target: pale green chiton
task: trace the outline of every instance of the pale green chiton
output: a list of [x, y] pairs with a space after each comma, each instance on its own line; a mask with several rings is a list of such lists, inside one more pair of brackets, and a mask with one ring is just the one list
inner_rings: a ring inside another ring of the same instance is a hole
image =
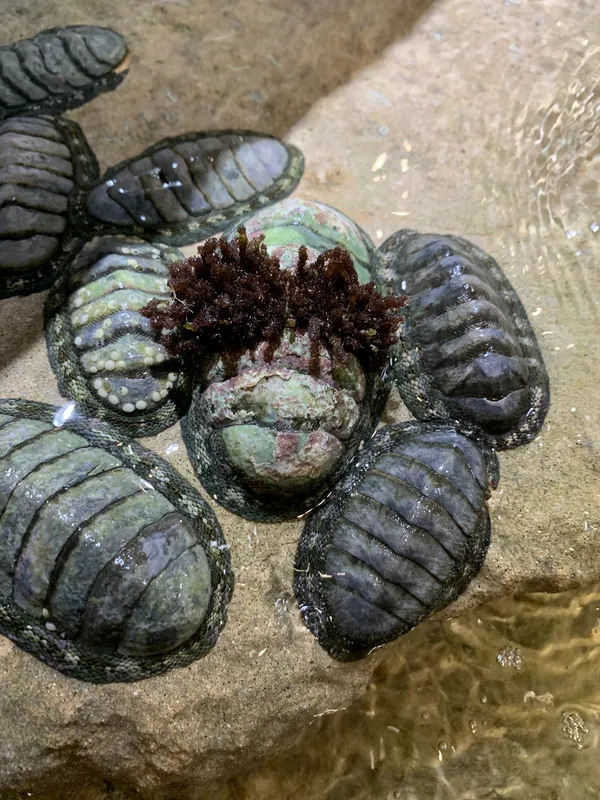
[[178, 361], [169, 358], [147, 319], [139, 313], [150, 299], [171, 297], [168, 287], [169, 264], [181, 258], [179, 251], [162, 244], [151, 244], [134, 237], [113, 235], [97, 237], [88, 242], [72, 261], [64, 275], [51, 292], [46, 303], [46, 334], [49, 359], [57, 376], [61, 393], [78, 401], [90, 414], [125, 428], [129, 434], [139, 436], [155, 434], [175, 423], [188, 406], [189, 382]]

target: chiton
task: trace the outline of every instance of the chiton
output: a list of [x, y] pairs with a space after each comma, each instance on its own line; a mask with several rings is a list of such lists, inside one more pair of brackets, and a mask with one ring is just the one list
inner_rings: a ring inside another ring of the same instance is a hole
[[0, 124], [0, 297], [39, 291], [51, 285], [62, 266], [80, 246], [80, 238], [72, 223], [71, 210], [76, 198], [99, 176], [97, 162], [79, 126], [72, 121], [42, 117], [14, 117]]
[[16, 115], [36, 116], [43, 113], [58, 114], [86, 103], [101, 93], [116, 88], [126, 75], [129, 58], [125, 41], [121, 35], [109, 29], [95, 26], [70, 26], [45, 30], [32, 37], [0, 48], [0, 120]]
[[302, 154], [292, 145], [284, 144], [274, 137], [245, 130], [227, 130], [201, 133], [190, 133], [162, 140], [132, 159], [125, 161], [110, 169], [88, 195], [86, 205], [88, 214], [96, 221], [121, 228], [126, 232], [152, 237], [178, 246], [195, 242], [222, 229], [232, 221], [289, 194], [299, 182], [304, 166]]
[[175, 423], [189, 404], [189, 380], [178, 361], [169, 357], [147, 319], [138, 312], [151, 300], [172, 297], [168, 286], [169, 264], [182, 258], [180, 252], [163, 244], [151, 244], [133, 237], [106, 235], [90, 240], [75, 257], [48, 297], [45, 308], [48, 354], [62, 394], [79, 402], [90, 414], [118, 425], [134, 436], [153, 435]]
[[411, 422], [381, 428], [361, 452], [350, 470], [331, 496], [309, 516], [300, 539], [295, 562], [294, 590], [305, 623], [331, 657], [345, 661], [362, 658], [375, 648], [397, 638], [457, 597], [483, 564], [490, 537], [490, 520], [485, 501], [498, 483], [498, 461], [485, 436], [472, 427], [468, 435], [445, 423]]
[[100, 421], [73, 416], [61, 427], [52, 426], [58, 410], [49, 405], [21, 400], [0, 400], [0, 632], [50, 666], [70, 676], [91, 682], [136, 681], [188, 663], [204, 655], [213, 647], [226, 620], [226, 610], [233, 584], [228, 552], [218, 522], [201, 496], [166, 462]]
[[[286, 332], [270, 360], [265, 357], [269, 346], [265, 343], [240, 357], [233, 372], [223, 357], [210, 364], [194, 392], [188, 414], [181, 422], [183, 437], [192, 463], [205, 489], [223, 506], [245, 518], [267, 521], [286, 519], [302, 514], [318, 502], [342, 475], [363, 440], [372, 435], [390, 391], [380, 372], [369, 371], [350, 353], [346, 365], [339, 364], [323, 346], [319, 347], [318, 374], [311, 373], [311, 345], [308, 334]], [[340, 212], [322, 204], [298, 200], [288, 200], [243, 221], [250, 240], [264, 233], [267, 252], [278, 257], [282, 266], [290, 269], [297, 262], [299, 246], [306, 245], [311, 257], [342, 243], [353, 257], [360, 280], [370, 279], [368, 268], [373, 246], [366, 235]], [[226, 234], [232, 240], [238, 228], [232, 227]]]
[[475, 245], [457, 236], [426, 234], [405, 230], [392, 235], [379, 249], [380, 279], [395, 291], [401, 291], [408, 296], [394, 370], [399, 391], [409, 410], [419, 419], [463, 420], [479, 425], [489, 436], [497, 449], [511, 448], [531, 441], [540, 430], [549, 406], [549, 382], [542, 355], [527, 314], [517, 294], [495, 260]]

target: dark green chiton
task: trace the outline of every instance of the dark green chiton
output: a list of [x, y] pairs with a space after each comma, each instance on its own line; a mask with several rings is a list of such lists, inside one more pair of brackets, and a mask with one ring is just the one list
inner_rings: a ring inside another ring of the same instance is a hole
[[526, 444], [538, 434], [548, 410], [550, 398], [549, 382], [541, 351], [521, 300], [495, 260], [471, 242], [453, 235], [422, 234], [407, 229], [391, 236], [378, 250], [381, 280], [392, 290], [404, 292], [408, 297], [393, 369], [400, 393], [409, 410], [418, 418], [468, 422], [480, 426], [490, 437], [495, 448], [504, 449]]
[[382, 428], [363, 449], [351, 469], [324, 504], [310, 514], [300, 539], [295, 562], [294, 589], [305, 623], [331, 657], [344, 661], [362, 658], [372, 650], [400, 636], [456, 598], [482, 566], [489, 543], [491, 526], [486, 501], [498, 481], [498, 461], [485, 436], [473, 428], [466, 433], [446, 424], [410, 422]]
[[178, 246], [195, 242], [222, 229], [233, 221], [284, 197], [294, 189], [302, 176], [304, 164], [302, 153], [292, 145], [284, 144], [274, 137], [246, 130], [228, 130], [185, 134], [160, 141], [137, 156], [110, 169], [88, 195], [84, 210], [97, 222]]
[[[232, 377], [221, 359], [214, 363], [194, 392], [188, 415], [181, 420], [182, 431], [191, 461], [205, 489], [222, 505], [245, 518], [268, 521], [290, 518], [302, 514], [322, 499], [346, 470], [364, 440], [372, 435], [390, 391], [380, 372], [367, 372], [352, 354], [344, 367], [335, 363], [323, 346], [320, 351], [318, 376], [311, 374], [309, 336], [285, 334], [271, 361], [265, 360], [266, 344], [260, 345], [255, 353], [242, 356]], [[341, 212], [319, 203], [290, 199], [243, 221], [250, 239], [264, 233], [267, 250], [278, 257], [282, 266], [292, 267], [297, 260], [299, 247], [304, 243], [312, 256], [342, 243], [351, 254], [363, 282], [370, 278], [369, 261], [373, 248], [367, 236]], [[233, 240], [238, 229], [231, 228], [227, 235]]]
[[99, 174], [97, 162], [79, 126], [71, 121], [46, 117], [14, 117], [0, 124], [0, 298], [38, 291], [51, 285], [63, 266], [81, 246], [81, 237], [77, 226], [73, 224], [71, 212], [80, 194], [86, 191]]
[[138, 311], [151, 300], [171, 297], [167, 286], [169, 264], [182, 258], [181, 252], [162, 244], [151, 244], [137, 238], [114, 235], [98, 237], [88, 242], [72, 261], [48, 297], [45, 308], [48, 354], [62, 394], [79, 402], [92, 415], [118, 425], [132, 436], [153, 435], [175, 423], [185, 411], [189, 400], [189, 380], [176, 360], [169, 358], [148, 321]]
[[21, 400], [1, 400], [0, 405], [0, 632], [47, 664], [71, 677], [92, 682], [134, 681], [152, 676], [202, 657], [213, 647], [225, 622], [233, 581], [228, 551], [216, 518], [202, 497], [165, 461], [100, 421], [71, 416], [60, 428], [53, 425], [58, 409], [48, 405]]
[[37, 116], [44, 113], [58, 114], [86, 103], [101, 93], [116, 88], [125, 77], [129, 60], [126, 43], [121, 35], [107, 28], [83, 25], [44, 30], [33, 37], [0, 47], [0, 120], [17, 115]]

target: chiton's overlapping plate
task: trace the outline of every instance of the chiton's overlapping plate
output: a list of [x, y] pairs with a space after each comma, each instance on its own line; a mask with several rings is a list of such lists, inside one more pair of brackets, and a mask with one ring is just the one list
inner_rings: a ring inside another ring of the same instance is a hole
[[339, 246], [350, 252], [360, 283], [366, 283], [375, 279], [371, 267], [374, 250], [374, 245], [365, 231], [339, 210], [324, 203], [292, 197], [281, 201], [256, 213], [229, 227], [225, 234], [230, 238], [236, 235], [238, 225], [243, 224], [249, 239], [254, 239], [264, 235], [264, 242], [270, 255], [277, 257], [284, 268], [290, 269], [296, 264], [299, 246], [304, 245], [307, 249], [310, 260], [326, 250]]
[[61, 427], [52, 426], [58, 410], [49, 405], [20, 400], [1, 400], [0, 405], [0, 632], [47, 664], [70, 676], [93, 682], [131, 681], [155, 675], [203, 656], [214, 645], [226, 619], [226, 609], [233, 587], [228, 551], [216, 518], [200, 495], [166, 462], [97, 420], [72, 417]]
[[364, 657], [370, 650], [396, 638], [457, 597], [483, 563], [490, 536], [490, 521], [485, 501], [498, 481], [498, 461], [483, 435], [472, 430], [469, 437], [447, 424], [411, 422], [382, 428], [369, 442], [331, 496], [309, 516], [298, 546], [295, 565], [294, 589], [305, 624], [331, 656], [344, 661]]
[[495, 448], [508, 448], [527, 443], [538, 434], [549, 407], [549, 383], [543, 359], [532, 327], [519, 297], [494, 259], [473, 244], [459, 237], [421, 234], [406, 229], [391, 236], [379, 249], [380, 279], [394, 291], [408, 295], [394, 369], [399, 390], [410, 411], [419, 419], [463, 420], [477, 425], [490, 435]]
[[162, 244], [150, 244], [137, 238], [114, 235], [97, 237], [86, 244], [69, 265], [64, 275], [49, 296], [46, 305], [46, 336], [50, 362], [57, 376], [61, 393], [78, 401], [89, 413], [118, 425], [134, 436], [153, 435], [175, 423], [189, 404], [189, 377], [183, 372], [178, 361], [169, 358], [147, 319], [138, 312], [151, 300], [172, 297], [168, 286], [169, 264], [182, 258], [180, 252]]
[[63, 265], [77, 250], [81, 243], [79, 233], [73, 223], [71, 212], [79, 194], [86, 191], [99, 174], [97, 162], [79, 126], [71, 121], [46, 117], [14, 117], [0, 124], [0, 297], [39, 291], [51, 285]]
[[195, 242], [222, 229], [232, 221], [286, 196], [295, 188], [303, 172], [304, 162], [301, 152], [291, 144], [284, 144], [274, 137], [246, 130], [227, 130], [185, 134], [160, 141], [137, 156], [111, 168], [89, 194], [86, 204], [87, 213], [98, 222], [178, 246]]
[[0, 47], [0, 120], [16, 115], [58, 114], [86, 103], [101, 93], [116, 88], [126, 76], [129, 58], [125, 41], [121, 35], [107, 28], [83, 25], [44, 30], [33, 37]]

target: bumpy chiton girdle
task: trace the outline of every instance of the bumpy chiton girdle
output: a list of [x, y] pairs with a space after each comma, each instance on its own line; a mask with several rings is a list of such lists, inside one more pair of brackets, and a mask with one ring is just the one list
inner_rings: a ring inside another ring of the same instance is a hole
[[114, 235], [97, 237], [88, 242], [72, 261], [48, 297], [45, 307], [45, 328], [49, 359], [62, 394], [79, 402], [88, 413], [112, 423], [134, 436], [153, 435], [174, 424], [186, 410], [189, 402], [191, 376], [183, 369], [178, 359], [171, 359], [157, 339], [158, 335], [139, 311], [153, 298], [172, 298], [167, 285], [170, 264], [182, 258], [181, 252], [162, 244], [151, 244], [134, 237]]
[[491, 438], [493, 446], [499, 449], [511, 448], [531, 441], [539, 432], [549, 407], [549, 383], [541, 351], [521, 300], [494, 259], [475, 245], [460, 237], [422, 234], [408, 230], [395, 233], [378, 249], [378, 278], [392, 290], [405, 292], [409, 297], [395, 352], [394, 374], [400, 393], [409, 410], [419, 419], [466, 420], [481, 427]]
[[484, 435], [472, 428], [467, 436], [446, 424], [410, 422], [382, 428], [363, 449], [352, 466], [330, 497], [309, 515], [299, 542], [294, 569], [294, 589], [305, 624], [332, 657], [344, 661], [362, 658], [372, 650], [398, 637], [458, 596], [483, 564], [490, 538], [490, 521], [485, 501], [498, 481], [498, 462]]
[[192, 243], [211, 235], [244, 216], [277, 201], [293, 191], [303, 174], [304, 160], [300, 151], [292, 145], [284, 144], [274, 137], [245, 130], [225, 130], [186, 134], [161, 140], [137, 156], [112, 167], [92, 190], [78, 211], [81, 224], [88, 218], [88, 229], [94, 232], [107, 225], [122, 231], [178, 246]]
[[74, 207], [99, 174], [98, 164], [79, 126], [73, 121], [43, 117], [13, 117], [0, 124], [0, 298], [39, 291], [51, 285], [66, 262], [77, 252], [82, 242], [81, 232], [72, 214]]
[[127, 74], [128, 56], [126, 43], [121, 35], [109, 29], [95, 26], [70, 26], [45, 30], [31, 38], [0, 47], [0, 120], [17, 115], [37, 116], [41, 114], [58, 114], [86, 103], [101, 93], [115, 89]]
[[[196, 491], [164, 460], [99, 421], [72, 417], [59, 430], [51, 425], [58, 409], [48, 405], [20, 400], [1, 400], [0, 405], [0, 498], [5, 508], [0, 523], [0, 632], [47, 664], [72, 677], [97, 683], [140, 680], [186, 664], [206, 654], [214, 645], [225, 622], [233, 582], [228, 551], [214, 514]], [[96, 575], [97, 548], [114, 547]], [[112, 478], [112, 487], [97, 485]]]

